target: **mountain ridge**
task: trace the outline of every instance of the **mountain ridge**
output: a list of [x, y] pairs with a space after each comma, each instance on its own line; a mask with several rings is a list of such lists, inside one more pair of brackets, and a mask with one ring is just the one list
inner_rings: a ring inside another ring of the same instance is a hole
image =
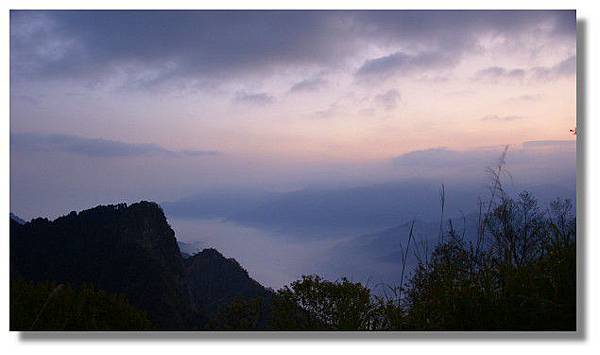
[[[142, 201], [129, 205], [123, 204], [100, 206], [78, 212], [74, 211], [52, 221], [45, 218], [36, 218], [22, 225], [11, 219], [10, 248], [11, 279], [22, 279], [34, 282], [55, 282], [72, 284], [76, 286], [90, 283], [105, 291], [126, 295], [131, 304], [147, 312], [152, 323], [160, 330], [203, 329], [209, 313], [237, 297], [253, 297], [267, 295], [266, 289], [250, 277], [237, 261], [226, 258], [216, 251], [200, 252], [185, 260], [177, 244], [174, 232], [168, 224], [161, 207], [153, 202]], [[246, 286], [227, 289], [228, 278], [236, 279], [237, 285]], [[222, 265], [220, 272], [213, 275], [212, 264]], [[197, 291], [211, 294], [210, 299]], [[253, 291], [248, 296], [243, 293], [248, 290]], [[203, 267], [189, 267], [197, 263]], [[214, 280], [210, 284], [204, 280]]]

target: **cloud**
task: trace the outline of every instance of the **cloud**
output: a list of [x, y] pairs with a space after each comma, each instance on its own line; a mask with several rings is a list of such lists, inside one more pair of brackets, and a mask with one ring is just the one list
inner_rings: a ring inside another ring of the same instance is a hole
[[401, 96], [397, 89], [392, 89], [382, 94], [376, 95], [374, 98], [374, 102], [376, 106], [388, 111], [395, 109], [401, 100]]
[[220, 81], [243, 75], [260, 75], [290, 66], [333, 64], [337, 58], [347, 56], [355, 41], [334, 41], [342, 32], [334, 18], [339, 15], [310, 11], [11, 11], [11, 70], [17, 77], [101, 80], [116, 76], [136, 77], [141, 72], [145, 73], [139, 80], [140, 86], [153, 86], [174, 80], [191, 82]]
[[242, 104], [260, 105], [262, 106], [266, 105], [271, 104], [275, 101], [274, 97], [269, 95], [266, 93], [256, 93], [238, 92], [234, 97], [234, 102]]
[[545, 81], [558, 79], [564, 77], [574, 76], [576, 72], [576, 56], [571, 56], [552, 66], [540, 66], [531, 68], [526, 70], [521, 68], [509, 69], [497, 66], [487, 68], [476, 72], [473, 78], [474, 81], [486, 81], [490, 82], [509, 81], [521, 81], [526, 78], [538, 81]]
[[502, 38], [505, 46], [514, 48], [525, 42], [529, 34], [536, 33], [536, 43], [568, 43], [573, 44], [576, 36], [576, 20], [574, 11], [446, 11], [425, 11], [368, 11], [356, 13], [354, 22], [358, 23], [361, 31], [372, 43], [383, 42], [392, 47], [411, 49], [413, 54], [421, 52], [433, 52], [444, 53], [450, 58], [460, 59], [463, 54], [482, 50], [481, 38]]
[[449, 149], [445, 147], [438, 147], [429, 149], [412, 151], [399, 156], [393, 159], [393, 163], [397, 166], [422, 167], [432, 167], [453, 166], [458, 164], [462, 165], [468, 162], [476, 161], [478, 165], [481, 161], [485, 161], [489, 164], [499, 157], [502, 151], [500, 147], [493, 149], [459, 151]]
[[506, 101], [508, 103], [529, 102], [534, 102], [538, 101], [542, 99], [542, 95], [540, 94], [531, 95], [525, 94], [527, 95], [522, 95], [508, 98]]
[[532, 75], [535, 79], [540, 80], [551, 80], [563, 77], [573, 76], [576, 72], [576, 56], [571, 56], [560, 62], [550, 67], [536, 67], [532, 69]]
[[[500, 145], [495, 147], [485, 147], [462, 150], [456, 150], [443, 147], [411, 151], [394, 158], [391, 161], [394, 166], [407, 170], [414, 170], [424, 174], [440, 174], [444, 176], [452, 174], [463, 175], [465, 171], [484, 172], [485, 168], [496, 165], [505, 147]], [[529, 141], [516, 146], [510, 146], [505, 161], [510, 172], [522, 176], [536, 174], [547, 175], [549, 171], [563, 174], [573, 174], [575, 170], [576, 141]], [[543, 170], [535, 171], [538, 167]]]
[[516, 80], [522, 80], [525, 78], [526, 72], [524, 69], [508, 69], [501, 67], [497, 66], [493, 66], [477, 71], [473, 79], [476, 81], [486, 81], [495, 82], [503, 80], [507, 80], [511, 81]]
[[332, 103], [325, 109], [314, 112], [312, 116], [315, 118], [321, 119], [330, 118], [334, 116], [338, 113], [340, 108], [338, 103]]
[[497, 115], [493, 114], [495, 115], [487, 115], [481, 118], [482, 121], [511, 121], [520, 120], [526, 118], [523, 116], [511, 115], [501, 116]]
[[22, 103], [27, 105], [38, 106], [40, 105], [40, 98], [31, 95], [27, 95], [11, 94], [11, 101], [13, 100], [18, 101]]
[[575, 17], [575, 11], [521, 11], [517, 10], [499, 11], [468, 11], [423, 10], [419, 11], [358, 11], [354, 13], [354, 22], [371, 37], [377, 37], [402, 42], [408, 37], [418, 38], [420, 42], [427, 44], [435, 43], [438, 47], [457, 48], [472, 40], [480, 34], [491, 35], [510, 35], [514, 37], [525, 31], [535, 30], [541, 36], [550, 34], [557, 40], [572, 37], [576, 34]]
[[457, 58], [450, 55], [444, 52], [424, 52], [416, 54], [409, 54], [402, 52], [396, 52], [386, 56], [370, 59], [364, 62], [358, 69], [355, 74], [358, 78], [374, 78], [381, 79], [393, 75], [407, 75], [413, 73], [418, 70], [426, 70], [444, 67], [450, 67], [456, 64]]
[[90, 157], [100, 157], [104, 158], [146, 156], [166, 155], [171, 156], [188, 156], [192, 157], [211, 156], [219, 155], [219, 152], [212, 150], [170, 150], [156, 144], [141, 144], [96, 138], [87, 138], [73, 135], [55, 134], [23, 133], [11, 133], [11, 149], [23, 151], [39, 151], [43, 152], [54, 151], [58, 151]]
[[465, 54], [478, 48], [479, 36], [501, 36], [518, 42], [519, 35], [535, 32], [539, 43], [573, 43], [576, 31], [574, 11], [11, 11], [10, 46], [11, 78], [15, 80], [81, 80], [95, 83], [120, 78], [124, 84], [134, 84], [134, 88], [152, 87], [171, 82], [183, 82], [200, 85], [252, 76], [260, 77], [291, 67], [337, 68], [348, 59], [363, 57], [365, 42], [377, 48], [405, 48], [411, 51], [397, 51], [387, 56], [366, 61], [358, 72], [362, 75], [383, 75], [390, 72], [406, 73], [414, 70], [453, 65]]
[[168, 152], [177, 154], [185, 156], [195, 157], [214, 156], [222, 154], [218, 151], [214, 150], [180, 150], [178, 151], [166, 151]]
[[314, 92], [319, 90], [323, 88], [323, 87], [327, 85], [326, 81], [320, 78], [314, 78], [310, 79], [306, 79], [296, 83], [288, 90], [292, 93], [310, 92]]
[[365, 109], [360, 109], [358, 112], [359, 115], [364, 116], [371, 116], [375, 115], [376, 111], [375, 109], [369, 108], [363, 108]]
[[568, 148], [575, 149], [575, 141], [567, 140], [543, 140], [539, 141], [526, 141], [521, 145], [525, 148]]

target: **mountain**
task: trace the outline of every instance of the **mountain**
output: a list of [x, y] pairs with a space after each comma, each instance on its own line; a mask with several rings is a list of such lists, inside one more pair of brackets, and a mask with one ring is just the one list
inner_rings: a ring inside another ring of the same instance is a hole
[[190, 288], [194, 303], [199, 309], [208, 314], [213, 313], [241, 296], [245, 298], [270, 298], [271, 292], [249, 276], [247, 271], [233, 258], [226, 258], [215, 249], [205, 249], [185, 260], [187, 282]]
[[204, 250], [184, 260], [179, 248], [173, 231], [167, 222], [161, 207], [157, 203], [143, 201], [129, 206], [125, 204], [101, 206], [79, 212], [72, 212], [53, 221], [40, 217], [22, 225], [11, 219], [10, 232], [10, 268], [11, 280], [23, 280], [36, 283], [45, 282], [65, 283], [76, 287], [91, 284], [99, 289], [115, 294], [124, 294], [132, 305], [146, 312], [154, 326], [161, 330], [203, 329], [209, 315], [235, 298], [247, 298], [262, 297], [268, 294], [267, 290], [248, 276], [247, 272], [233, 259], [227, 259], [213, 249]]
[[[440, 230], [440, 221], [425, 221], [416, 219], [411, 221], [377, 231], [360, 235], [342, 240], [330, 247], [328, 254], [328, 258], [318, 261], [318, 268], [329, 271], [325, 276], [332, 278], [339, 278], [339, 275], [349, 275], [352, 279], [361, 281], [372, 286], [374, 292], [387, 291], [382, 285], [398, 285], [401, 280], [402, 260], [406, 255], [406, 271], [407, 275], [411, 273], [418, 262], [419, 257], [424, 258], [427, 253], [431, 252], [437, 243]], [[477, 214], [469, 214], [462, 218], [452, 218], [451, 223], [458, 235], [462, 236], [464, 231], [464, 239], [468, 241], [476, 239], [478, 220]], [[405, 252], [412, 226], [412, 233], [408, 253]], [[445, 219], [443, 227], [446, 232], [449, 227], [449, 220]]]
[[173, 216], [181, 218], [230, 218], [237, 214], [250, 210], [267, 203], [280, 196], [280, 194], [261, 191], [249, 190], [233, 190], [221, 191], [217, 190], [215, 191], [209, 191], [193, 195], [176, 201], [164, 202], [161, 205], [169, 216]]
[[[386, 261], [400, 263], [400, 252], [406, 247], [412, 227], [411, 247], [414, 248], [415, 240], [417, 244], [428, 243], [432, 248], [437, 242], [440, 232], [440, 221], [429, 222], [416, 219], [413, 221], [407, 222], [399, 225], [372, 233], [362, 235], [342, 242], [335, 246], [338, 251], [346, 255], [363, 255], [367, 253], [372, 257], [382, 261]], [[478, 214], [470, 214], [460, 218], [444, 219], [442, 227], [444, 231], [447, 231], [450, 223], [460, 236], [464, 235], [465, 241], [474, 241], [476, 237], [478, 228]], [[412, 251], [409, 256], [413, 257]]]
[[[411, 181], [396, 183], [378, 184], [346, 188], [307, 188], [291, 192], [267, 194], [233, 192], [229, 195], [225, 193], [207, 193], [164, 204], [169, 216], [181, 218], [208, 218], [221, 217], [240, 224], [261, 227], [272, 227], [283, 230], [305, 232], [312, 230], [344, 230], [349, 232], [378, 230], [391, 227], [415, 218], [426, 220], [434, 220], [439, 217], [440, 203], [440, 184], [428, 181]], [[459, 210], [468, 210], [477, 203], [478, 194], [469, 186], [446, 186], [446, 213], [457, 215]], [[312, 233], [295, 233], [306, 236]]]
[[173, 231], [166, 222], [163, 212], [157, 204], [149, 202], [141, 202], [128, 206], [124, 204], [95, 207], [78, 213], [74, 212], [52, 221], [39, 217], [24, 225], [11, 224], [11, 275], [35, 282], [46, 281], [64, 282], [76, 285], [91, 283], [106, 291], [126, 294], [133, 305], [148, 312], [152, 322], [161, 329], [183, 329], [193, 308], [185, 280], [185, 270]]
[[10, 220], [16, 222], [18, 224], [22, 225], [26, 223], [27, 222], [11, 212], [10, 215]]
[[[283, 193], [272, 193], [245, 191], [207, 192], [176, 201], [163, 204], [168, 215], [177, 218], [222, 218], [244, 225], [284, 230], [288, 233], [297, 232], [305, 238], [310, 235], [312, 230], [326, 231], [339, 230], [356, 232], [379, 230], [390, 228], [415, 219], [426, 221], [439, 221], [440, 209], [440, 194], [441, 182], [429, 180], [405, 180], [400, 182], [377, 184], [345, 188], [309, 188]], [[460, 217], [462, 212], [466, 214], [473, 212], [481, 198], [485, 201], [489, 195], [486, 181], [480, 183], [468, 182], [456, 182], [445, 185], [445, 217]], [[530, 185], [514, 184], [509, 180], [504, 187], [512, 195], [525, 189], [531, 192], [540, 199], [540, 203], [544, 204], [558, 197], [575, 199], [575, 191], [564, 186], [552, 185]], [[319, 237], [328, 233], [318, 233]]]

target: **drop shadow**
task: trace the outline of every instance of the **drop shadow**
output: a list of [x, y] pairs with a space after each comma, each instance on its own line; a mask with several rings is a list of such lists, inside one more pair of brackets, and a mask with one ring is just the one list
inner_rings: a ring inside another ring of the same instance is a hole
[[582, 340], [578, 332], [170, 332], [23, 332], [19, 334], [21, 341], [34, 342], [59, 342], [114, 341], [118, 342], [139, 341], [149, 342], [158, 341], [199, 341], [208, 342], [213, 341], [217, 342], [224, 341], [255, 341], [259, 342], [267, 340], [280, 342], [291, 341], [334, 341], [338, 340], [349, 341], [387, 341], [391, 342], [398, 341], [462, 341], [466, 340], [478, 342], [505, 340], [510, 341], [529, 341], [533, 340], [554, 341], [577, 341]]

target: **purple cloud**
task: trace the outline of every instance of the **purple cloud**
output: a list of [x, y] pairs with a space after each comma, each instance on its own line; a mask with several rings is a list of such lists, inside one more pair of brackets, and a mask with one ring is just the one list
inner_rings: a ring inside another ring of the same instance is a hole
[[87, 138], [73, 135], [57, 134], [25, 133], [13, 133], [11, 136], [11, 149], [22, 151], [33, 151], [46, 152], [57, 151], [92, 157], [110, 158], [119, 157], [152, 156], [158, 155], [179, 156], [191, 156], [195, 157], [208, 156], [214, 156], [220, 153], [214, 150], [170, 150], [156, 144], [143, 144], [133, 143], [97, 138]]

